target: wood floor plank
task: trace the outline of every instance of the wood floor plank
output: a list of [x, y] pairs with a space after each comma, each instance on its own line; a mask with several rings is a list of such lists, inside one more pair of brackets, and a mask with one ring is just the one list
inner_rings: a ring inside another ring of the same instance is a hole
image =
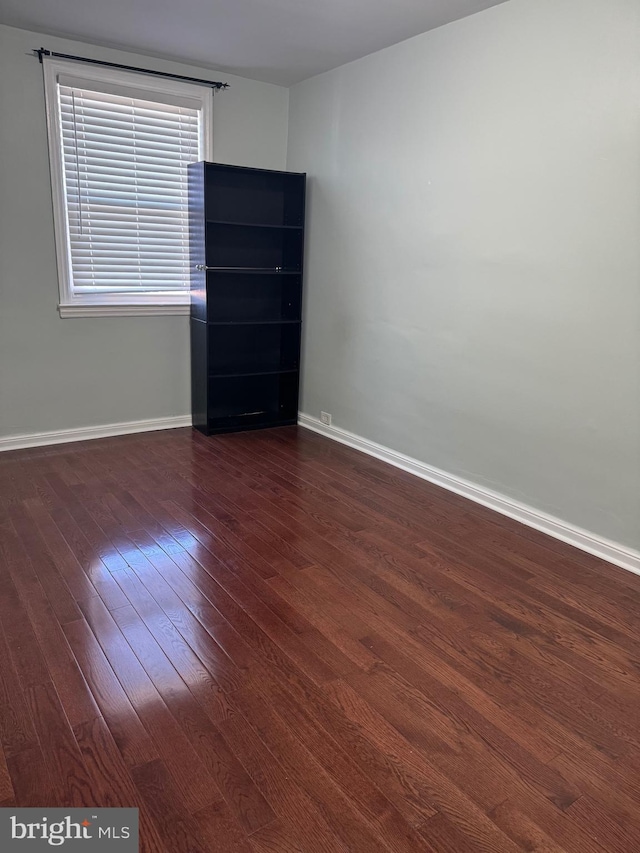
[[140, 808], [141, 849], [148, 853], [355, 853], [630, 853], [640, 848], [640, 645], [638, 611], [640, 579], [341, 444], [296, 427], [209, 437], [187, 428], [0, 454], [0, 803], [4, 806], [128, 806]]
[[118, 624], [165, 701], [196, 751], [202, 762], [218, 785], [220, 797], [226, 800], [229, 808], [249, 835], [269, 822], [275, 817], [264, 798], [227, 745], [219, 731], [206, 714], [209, 702], [208, 695], [200, 696], [201, 706], [187, 687], [137, 613], [130, 607], [117, 610], [114, 615]]
[[581, 749], [570, 754], [562, 753], [549, 762], [549, 766], [558, 770], [577, 787], [594, 800], [603, 804], [622, 824], [635, 825], [640, 833], [640, 811], [638, 807], [638, 792], [636, 779], [630, 777], [625, 767], [615, 764], [600, 752]]
[[73, 650], [97, 704], [127, 764], [133, 766], [146, 763], [158, 757], [158, 751], [132, 705], [91, 630], [85, 621], [65, 625], [65, 634]]
[[[271, 752], [245, 717], [238, 714], [224, 720], [220, 726], [223, 735], [254, 781], [261, 789], [279, 819], [279, 826], [291, 830], [290, 839], [302, 849], [311, 853], [347, 853], [350, 849], [332, 827], [330, 814], [293, 779], [275, 755]], [[270, 825], [254, 834], [260, 835], [274, 824]]]
[[34, 504], [41, 505], [38, 500], [26, 500], [22, 508], [11, 511], [12, 522], [26, 552], [35, 568], [40, 583], [45, 591], [56, 616], [61, 624], [80, 618], [81, 614], [64, 576], [65, 570], [61, 568], [55, 541], [48, 535], [46, 543], [39, 531], [34, 530], [34, 526], [28, 515], [30, 507]]
[[55, 506], [51, 512], [52, 520], [62, 535], [74, 554], [82, 571], [86, 576], [86, 581], [80, 577], [80, 583], [74, 583], [73, 587], [77, 592], [76, 596], [77, 600], [91, 598], [96, 594], [100, 595], [108, 608], [113, 609], [126, 603], [117, 586], [104, 563], [86, 536], [87, 530], [85, 525], [79, 526], [73, 514], [69, 512], [66, 506]]
[[265, 827], [253, 833], [250, 840], [252, 849], [261, 853], [304, 853], [307, 848], [305, 839], [296, 831], [296, 827], [281, 818], [277, 818]]
[[[88, 565], [89, 559], [86, 550], [86, 542], [68, 509], [68, 503], [61, 501], [56, 489], [48, 480], [59, 479], [57, 473], [46, 476], [48, 486], [57, 500], [51, 501], [46, 506], [43, 500], [33, 499], [24, 502], [25, 508], [32, 523], [34, 523], [42, 541], [51, 555], [54, 563], [76, 597], [91, 597], [96, 594], [89, 577], [83, 577], [83, 563]], [[59, 524], [57, 519], [62, 519], [63, 523]]]
[[173, 779], [160, 760], [157, 760], [133, 769], [132, 773], [137, 787], [151, 815], [165, 848], [172, 853], [208, 853], [206, 842], [197, 824], [190, 814], [180, 808], [181, 797]]
[[94, 783], [99, 799], [94, 805], [113, 808], [130, 808], [134, 807], [139, 809], [139, 824], [140, 850], [146, 853], [165, 853], [166, 849], [155, 825], [152, 821], [147, 807], [138, 793], [129, 769], [116, 745], [106, 724], [101, 717], [75, 727], [74, 733], [88, 772]]
[[6, 761], [6, 757], [1, 746], [0, 747], [0, 802], [6, 800], [13, 799], [14, 795], [14, 791]]
[[[468, 832], [448, 819], [443, 813], [439, 812], [433, 817], [426, 821], [418, 830], [423, 839], [433, 847], [439, 853], [479, 853], [487, 848], [480, 840], [473, 840], [473, 826], [468, 827]], [[537, 849], [532, 847], [527, 849], [531, 851]]]
[[56, 787], [60, 805], [68, 807], [81, 807], [95, 805], [100, 799], [95, 783], [87, 770], [71, 727], [52, 684], [46, 683], [27, 688], [26, 695], [30, 710], [43, 751], [45, 764]]
[[[295, 631], [274, 611], [247, 587], [242, 584], [234, 572], [225, 570], [225, 564], [220, 564], [215, 554], [207, 550], [209, 557], [196, 549], [194, 553], [198, 553], [198, 566], [209, 574], [209, 579], [199, 574], [197, 583], [204, 586], [208, 600], [213, 603], [217, 600], [224, 599], [225, 604], [221, 606], [225, 615], [232, 610], [238, 615], [243, 625], [241, 632], [245, 635], [247, 631], [257, 639], [258, 646], [264, 650], [265, 645], [278, 648], [298, 666], [320, 683], [336, 677], [334, 671], [312, 651]], [[181, 514], [176, 507], [176, 515]]]
[[[340, 682], [333, 682], [329, 692], [319, 688], [310, 681], [292, 677], [284, 683], [273, 673], [265, 673], [261, 677], [261, 687], [269, 697], [269, 701], [281, 706], [284, 699], [293, 700], [297, 706], [294, 716], [298, 715], [302, 710], [311, 717], [322, 742], [331, 745], [332, 741], [345, 751], [356, 766], [400, 811], [409, 825], [416, 827], [435, 814], [436, 810], [419, 794], [411, 783], [410, 775], [405, 774], [401, 765], [394, 762], [387, 749], [379, 749], [363, 736], [358, 726], [344, 713], [339, 701], [330, 701], [338, 691]], [[368, 706], [368, 716], [374, 716], [374, 710]], [[279, 714], [285, 719], [287, 712]]]
[[532, 851], [542, 850], [548, 853], [562, 853], [566, 849], [558, 844], [551, 838], [527, 815], [508, 800], [501, 804], [491, 812], [490, 817], [511, 839], [525, 850]]
[[471, 796], [465, 794], [455, 782], [435, 768], [425, 753], [417, 748], [388, 721], [384, 714], [377, 710], [354, 689], [339, 681], [330, 686], [331, 694], [347, 716], [358, 728], [363, 736], [392, 759], [405, 779], [408, 790], [412, 791], [412, 796], [426, 803], [436, 812], [442, 812], [465, 834], [465, 827], [473, 827], [475, 838], [488, 849], [507, 850], [515, 849], [487, 818], [485, 812], [474, 803]]
[[0, 625], [0, 740], [5, 756], [10, 756], [38, 746], [37, 737], [22, 687], [14, 666], [3, 630]]
[[[516, 786], [523, 780], [544, 794], [560, 808], [566, 808], [581, 795], [561, 774], [536, 758], [534, 734], [525, 746], [512, 738], [489, 719], [474, 709], [456, 694], [430, 675], [428, 669], [381, 638], [364, 638], [363, 644], [376, 652], [379, 656], [425, 695], [442, 714], [457, 722], [463, 732], [466, 728], [480, 742], [490, 745], [494, 754], [500, 757], [501, 763], [510, 765], [515, 775], [510, 784]], [[512, 773], [503, 768], [501, 775], [507, 780], [511, 777]]]
[[[12, 784], [16, 805], [27, 808], [48, 807], [61, 807], [68, 804], [64, 801], [65, 790], [61, 780], [52, 776], [49, 769], [50, 763], [46, 761], [45, 752], [39, 744], [11, 755], [7, 759], [7, 766]], [[45, 749], [52, 749], [51, 745]]]
[[179, 795], [190, 812], [196, 811], [212, 802], [215, 785], [182, 729], [170, 712], [129, 645], [109, 612], [99, 600], [93, 598], [84, 611], [87, 620], [124, 690], [152, 738], [155, 744], [164, 769], [175, 779]]
[[[201, 646], [204, 657], [211, 662], [211, 670], [216, 673], [216, 679], [224, 688], [233, 689], [241, 676], [239, 672], [247, 668], [256, 661], [244, 639], [213, 603], [223, 601], [226, 611], [230, 608], [237, 613], [245, 613], [224, 591], [202, 565], [185, 552], [174, 554], [170, 557], [164, 553], [160, 556], [154, 548], [153, 553], [145, 552], [146, 560], [128, 557], [131, 567], [142, 584], [153, 597], [192, 649]], [[225, 569], [215, 561], [215, 574]]]
[[[132, 571], [116, 573], [120, 585], [127, 593], [128, 599], [136, 610], [137, 616], [179, 674], [182, 682], [204, 703], [211, 718], [215, 721], [224, 717], [227, 707], [224, 690], [219, 683], [226, 680], [220, 674], [221, 665], [215, 668], [212, 663], [211, 644], [206, 659], [209, 664], [210, 670], [203, 662]], [[131, 612], [131, 607], [127, 606], [114, 611], [114, 619], [122, 629], [123, 625], [130, 625], [132, 620], [124, 618]], [[144, 634], [140, 626], [136, 625], [139, 636]], [[239, 686], [240, 678], [232, 686]], [[219, 654], [214, 663], [220, 663]], [[139, 647], [133, 646], [136, 652]]]
[[10, 657], [23, 689], [48, 682], [49, 674], [47, 665], [25, 608], [20, 599], [7, 568], [0, 567], [0, 580], [2, 584], [2, 595], [0, 595], [0, 623], [3, 629]]
[[285, 690], [266, 689], [269, 704], [283, 723], [295, 729], [296, 736], [319, 764], [367, 820], [376, 826], [378, 833], [391, 849], [411, 850], [421, 846], [419, 837], [410, 824], [396, 807], [392, 798], [387, 798], [365, 770], [320, 727], [313, 716]]
[[582, 829], [587, 831], [601, 846], [605, 850], [615, 853], [626, 853], [636, 847], [638, 834], [638, 823], [635, 814], [630, 822], [624, 814], [614, 812], [586, 794], [568, 808], [567, 813]]
[[509, 807], [509, 817], [505, 817], [503, 811], [499, 808], [496, 814], [496, 824], [501, 826], [502, 831], [516, 842], [520, 849], [526, 849], [527, 837], [545, 836], [544, 840], [535, 842], [545, 850], [546, 836], [556, 845], [566, 851], [584, 851], [584, 853], [611, 853], [611, 848], [603, 847], [586, 824], [573, 819], [570, 814], [570, 809], [560, 811], [544, 798], [533, 796], [523, 800], [517, 796], [506, 804], [503, 804], [502, 809]]
[[72, 726], [88, 721], [99, 715], [99, 709], [83, 677], [65, 636], [61, 623], [42, 586], [26, 554], [19, 554], [20, 545], [18, 541], [13, 553], [23, 558], [9, 565], [11, 577], [28, 616], [61, 703]]
[[206, 846], [207, 853], [252, 853], [252, 848], [246, 835], [235, 821], [229, 811], [228, 805], [223, 802], [218, 802], [206, 807], [192, 816], [198, 832]]
[[[279, 718], [256, 692], [242, 690], [234, 693], [233, 701], [295, 781], [302, 786], [313, 799], [331, 810], [334, 830], [349, 849], [377, 851], [389, 850], [410, 852], [419, 848], [407, 825], [400, 821], [403, 831], [390, 834], [384, 821], [385, 811], [380, 797], [362, 800], [363, 786], [359, 785], [360, 790], [345, 794], [313, 756], [307, 743], [303, 744], [292, 736], [287, 725]], [[353, 783], [357, 778], [351, 773]]]

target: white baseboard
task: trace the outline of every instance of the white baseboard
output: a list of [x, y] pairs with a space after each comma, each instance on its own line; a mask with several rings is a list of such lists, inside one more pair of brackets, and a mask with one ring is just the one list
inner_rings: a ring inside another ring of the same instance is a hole
[[316, 418], [300, 413], [298, 421], [299, 425], [386, 462], [394, 466], [460, 495], [578, 548], [636, 574], [640, 574], [640, 552], [599, 536], [506, 496], [434, 467], [338, 427], [326, 425]]
[[0, 451], [5, 451], [95, 439], [121, 435], [191, 426], [193, 422], [190, 415], [116, 423], [54, 431], [0, 437]]

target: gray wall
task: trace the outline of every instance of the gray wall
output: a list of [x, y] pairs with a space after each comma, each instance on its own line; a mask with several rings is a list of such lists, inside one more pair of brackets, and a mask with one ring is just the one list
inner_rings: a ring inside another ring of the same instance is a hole
[[415, 38], [297, 85], [291, 90], [288, 167], [310, 174], [302, 411], [318, 418], [320, 409], [332, 413], [334, 424], [629, 546], [640, 547], [640, 3], [636, 0], [512, 0], [485, 12]]
[[0, 26], [0, 436], [21, 434], [188, 414], [190, 405], [188, 317], [60, 318], [57, 312], [58, 294], [41, 66], [29, 51], [42, 45], [53, 50], [231, 82], [231, 89], [214, 97], [214, 158], [220, 162], [277, 169], [285, 167], [288, 95], [285, 88], [159, 60]]

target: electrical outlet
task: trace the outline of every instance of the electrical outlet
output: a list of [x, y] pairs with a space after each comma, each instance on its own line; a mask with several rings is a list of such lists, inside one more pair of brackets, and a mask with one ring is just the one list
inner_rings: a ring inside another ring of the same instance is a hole
[[331, 425], [332, 421], [332, 415], [329, 413], [321, 411], [320, 414], [320, 419], [323, 424], [327, 425]]

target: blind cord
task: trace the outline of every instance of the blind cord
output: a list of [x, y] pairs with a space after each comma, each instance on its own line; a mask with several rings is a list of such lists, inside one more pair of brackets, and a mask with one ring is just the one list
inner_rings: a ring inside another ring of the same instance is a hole
[[80, 235], [84, 237], [84, 220], [82, 206], [82, 187], [79, 163], [79, 156], [77, 130], [76, 97], [73, 89], [71, 93], [72, 99], [72, 111], [73, 119], [74, 141], [74, 150], [76, 165], [76, 169], [78, 184], [78, 210], [80, 229]]

